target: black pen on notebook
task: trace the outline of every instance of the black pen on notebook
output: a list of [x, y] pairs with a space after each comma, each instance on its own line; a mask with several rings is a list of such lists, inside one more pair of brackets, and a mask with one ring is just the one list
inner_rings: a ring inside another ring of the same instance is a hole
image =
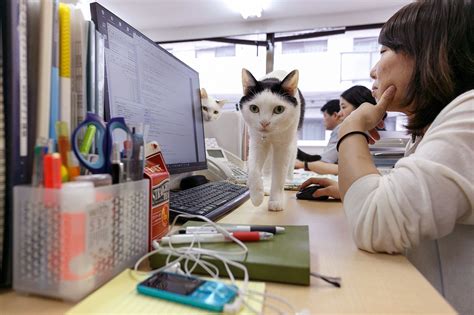
[[[279, 234], [285, 232], [285, 228], [278, 226], [259, 226], [239, 225], [237, 226], [220, 226], [224, 229], [229, 232], [266, 232], [274, 234]], [[189, 226], [179, 230], [179, 234], [189, 234], [218, 233], [218, 230], [211, 226]]]

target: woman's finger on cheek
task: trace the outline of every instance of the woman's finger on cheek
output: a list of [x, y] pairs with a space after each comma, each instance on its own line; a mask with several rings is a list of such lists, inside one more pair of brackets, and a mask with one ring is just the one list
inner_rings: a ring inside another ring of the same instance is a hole
[[385, 110], [393, 99], [393, 98], [395, 94], [396, 90], [395, 86], [391, 85], [384, 91], [377, 105]]

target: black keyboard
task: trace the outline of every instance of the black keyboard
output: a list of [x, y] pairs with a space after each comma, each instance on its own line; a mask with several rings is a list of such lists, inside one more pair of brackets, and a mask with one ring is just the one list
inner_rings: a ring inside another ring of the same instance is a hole
[[[249, 199], [249, 192], [247, 187], [222, 181], [211, 182], [185, 190], [170, 192], [170, 216], [171, 222], [177, 214], [189, 214], [202, 215], [213, 220], [233, 210]], [[187, 221], [184, 217], [182, 221]]]

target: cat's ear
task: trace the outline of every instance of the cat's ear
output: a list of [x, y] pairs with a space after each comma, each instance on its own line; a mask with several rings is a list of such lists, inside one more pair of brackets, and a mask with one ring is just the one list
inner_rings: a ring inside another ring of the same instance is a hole
[[243, 94], [246, 96], [249, 90], [257, 85], [257, 81], [254, 77], [247, 69], [243, 68], [242, 71], [242, 76]]
[[223, 107], [226, 103], [230, 102], [227, 100], [216, 100], [216, 103], [221, 107]]
[[282, 80], [281, 85], [282, 89], [286, 91], [287, 93], [291, 95], [295, 95], [296, 92], [298, 87], [299, 74], [299, 70], [294, 70], [291, 72]]
[[200, 91], [200, 95], [202, 99], [207, 99], [208, 97], [206, 90], [203, 88], [201, 88]]

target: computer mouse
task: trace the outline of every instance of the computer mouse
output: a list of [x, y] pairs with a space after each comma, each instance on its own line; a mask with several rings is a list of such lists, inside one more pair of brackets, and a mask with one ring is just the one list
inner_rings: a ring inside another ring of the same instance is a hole
[[296, 197], [297, 199], [308, 200], [315, 200], [317, 201], [326, 200], [329, 198], [328, 196], [314, 197], [313, 194], [317, 189], [323, 188], [322, 186], [318, 185], [311, 185], [302, 189], [296, 193]]

